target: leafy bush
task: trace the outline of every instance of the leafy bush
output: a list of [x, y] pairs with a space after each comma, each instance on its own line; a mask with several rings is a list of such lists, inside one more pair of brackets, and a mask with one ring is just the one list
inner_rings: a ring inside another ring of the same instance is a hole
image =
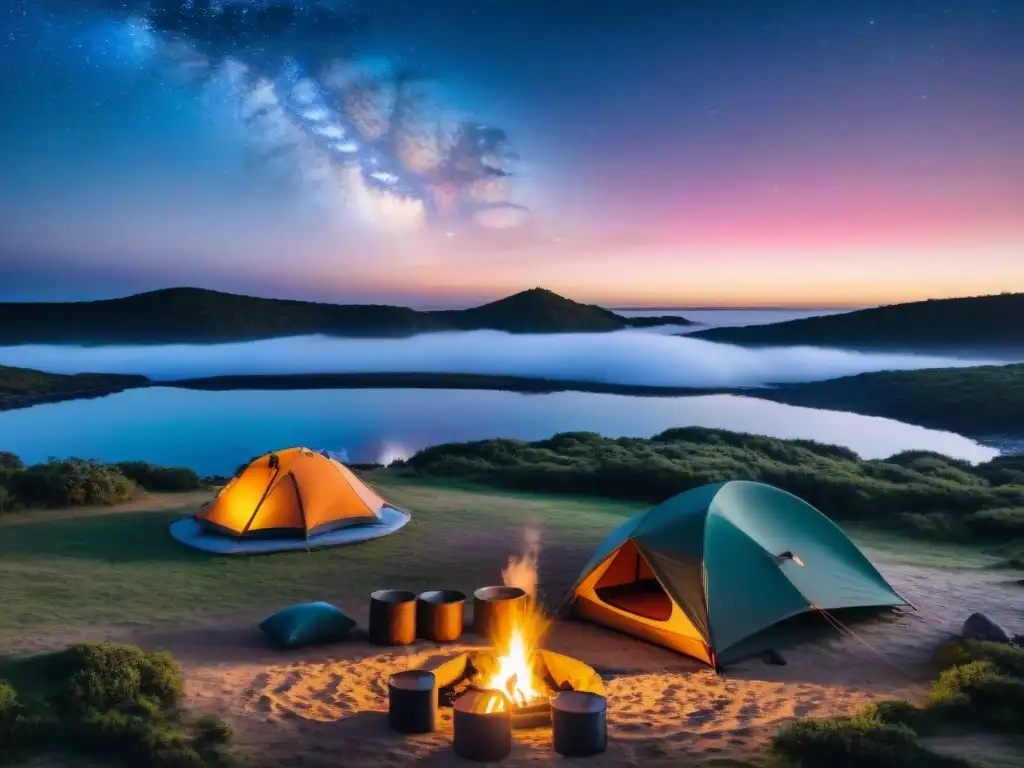
[[183, 697], [183, 682], [176, 664], [167, 653], [146, 653], [136, 646], [112, 643], [95, 643], [74, 646], [49, 657], [49, 670], [55, 681], [53, 701], [64, 712], [81, 713], [93, 710], [104, 712], [112, 709], [149, 710], [153, 702], [160, 708], [175, 708]]
[[592, 433], [562, 433], [542, 441], [494, 440], [439, 445], [417, 452], [406, 464], [420, 475], [463, 479], [516, 490], [595, 495], [654, 503], [700, 484], [743, 478], [768, 483], [800, 496], [835, 519], [874, 522], [932, 538], [987, 539], [1024, 536], [1024, 526], [1020, 522], [1024, 503], [1022, 462], [1006, 462], [1006, 456], [978, 466], [930, 452], [903, 452], [883, 461], [863, 461], [849, 449], [803, 440], [785, 440], [713, 429], [687, 428], [669, 430], [649, 439], [625, 438], [611, 439]]
[[125, 476], [147, 490], [158, 492], [189, 491], [200, 488], [200, 480], [198, 474], [190, 468], [180, 467], [163, 467], [140, 461], [119, 463], [115, 465]]
[[958, 521], [948, 514], [943, 512], [930, 512], [928, 513], [903, 513], [897, 517], [897, 522], [901, 530], [910, 535], [926, 537], [931, 539], [955, 541], [970, 536], [970, 531], [965, 522]]
[[984, 661], [993, 664], [1000, 673], [1016, 677], [1024, 678], [1024, 650], [1008, 644], [977, 641], [964, 638], [956, 638], [940, 646], [936, 653], [936, 660], [941, 670], [957, 666], [962, 666], [977, 661]]
[[919, 707], [906, 700], [888, 700], [870, 703], [863, 711], [862, 716], [869, 719], [876, 719], [886, 724], [906, 726], [919, 733], [928, 727], [926, 715]]
[[935, 656], [943, 671], [934, 683], [923, 708], [902, 700], [875, 702], [853, 717], [813, 718], [800, 720], [778, 733], [770, 747], [776, 757], [796, 768], [874, 766], [900, 768], [966, 768], [969, 762], [932, 753], [918, 742], [917, 733], [926, 734], [948, 724], [960, 726], [967, 724], [1014, 733], [1019, 732], [1020, 713], [1024, 707], [1024, 650], [1007, 645], [958, 639], [941, 645]]
[[19, 503], [26, 506], [62, 507], [84, 505], [104, 505], [122, 502], [132, 498], [136, 486], [118, 470], [94, 461], [76, 458], [62, 460], [51, 458], [44, 464], [32, 465], [11, 475], [10, 481], [13, 494]]
[[1006, 508], [987, 509], [972, 513], [966, 517], [965, 522], [968, 527], [979, 534], [996, 539], [1024, 537], [1024, 507], [1004, 507]]
[[13, 686], [7, 680], [0, 680], [0, 724], [8, 723], [14, 719], [16, 713], [17, 701], [17, 695]]
[[231, 726], [215, 715], [204, 715], [195, 722], [196, 742], [206, 744], [227, 744], [233, 739], [233, 730]]
[[171, 657], [163, 653], [148, 653], [135, 646], [99, 642], [21, 661], [23, 676], [37, 685], [34, 708], [21, 706], [12, 688], [0, 682], [0, 757], [18, 758], [49, 749], [115, 759], [131, 766], [149, 765], [155, 768], [186, 768], [221, 765], [224, 760], [217, 747], [231, 741], [231, 729], [214, 718], [201, 718], [189, 729], [178, 709], [183, 695], [182, 675]]
[[927, 706], [945, 716], [952, 717], [962, 722], [969, 721], [986, 727], [1013, 732], [1018, 730], [1020, 714], [1024, 705], [1024, 679], [1003, 674], [995, 664], [989, 661], [975, 661], [967, 664], [950, 668], [942, 672], [928, 695]]
[[776, 734], [771, 743], [771, 752], [796, 768], [866, 768], [959, 768], [968, 766], [964, 761], [935, 754], [921, 746], [914, 731], [905, 725], [888, 723], [877, 717], [862, 714], [852, 717], [837, 717], [799, 720]]
[[143, 462], [126, 462], [114, 465], [79, 458], [59, 459], [51, 458], [45, 463], [25, 467], [15, 454], [0, 452], [0, 513], [20, 507], [57, 507], [116, 504], [131, 499], [139, 486], [151, 491], [186, 491], [201, 488], [201, 482], [196, 472], [189, 468], [177, 467], [164, 467]]

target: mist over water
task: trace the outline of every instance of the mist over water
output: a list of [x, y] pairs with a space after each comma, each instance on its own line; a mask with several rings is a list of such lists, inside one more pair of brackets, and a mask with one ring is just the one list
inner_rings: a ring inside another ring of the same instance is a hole
[[966, 366], [1002, 362], [986, 359], [970, 360], [924, 355], [867, 353], [808, 347], [750, 349], [685, 337], [630, 330], [596, 334], [517, 335], [491, 331], [425, 334], [401, 339], [357, 339], [308, 336], [239, 343], [204, 345], [124, 346], [80, 347], [33, 345], [0, 348], [0, 363], [62, 373], [96, 372], [141, 374], [159, 380], [238, 374], [412, 372], [505, 375], [630, 385], [698, 387], [737, 387], [820, 380], [872, 371]]

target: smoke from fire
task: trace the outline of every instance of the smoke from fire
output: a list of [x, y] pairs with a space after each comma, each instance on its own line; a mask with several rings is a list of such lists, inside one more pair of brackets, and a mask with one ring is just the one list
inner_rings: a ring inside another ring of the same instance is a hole
[[523, 547], [521, 556], [514, 555], [509, 558], [507, 567], [502, 570], [503, 583], [507, 586], [520, 588], [532, 599], [536, 598], [536, 594], [538, 582], [538, 564], [541, 547], [539, 530], [532, 528], [526, 528], [523, 533]]

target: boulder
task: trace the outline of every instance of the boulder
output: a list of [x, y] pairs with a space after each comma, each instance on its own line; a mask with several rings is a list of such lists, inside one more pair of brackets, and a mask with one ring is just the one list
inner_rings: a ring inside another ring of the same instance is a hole
[[1005, 629], [982, 613], [972, 613], [964, 623], [961, 634], [964, 638], [987, 642], [1010, 643], [1010, 634]]

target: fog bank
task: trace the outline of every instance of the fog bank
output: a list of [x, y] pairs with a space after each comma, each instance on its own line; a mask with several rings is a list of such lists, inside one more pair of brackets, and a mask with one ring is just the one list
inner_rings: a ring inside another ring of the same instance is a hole
[[972, 360], [926, 355], [867, 353], [810, 347], [747, 348], [684, 337], [632, 330], [597, 334], [515, 335], [492, 331], [425, 334], [403, 339], [357, 339], [308, 336], [230, 344], [192, 345], [73, 347], [46, 345], [0, 347], [0, 363], [62, 373], [98, 372], [143, 374], [157, 380], [245, 374], [412, 372], [506, 375], [615, 384], [686, 387], [742, 387], [776, 383], [814, 381], [874, 371], [968, 366], [1003, 362], [980, 358]]

